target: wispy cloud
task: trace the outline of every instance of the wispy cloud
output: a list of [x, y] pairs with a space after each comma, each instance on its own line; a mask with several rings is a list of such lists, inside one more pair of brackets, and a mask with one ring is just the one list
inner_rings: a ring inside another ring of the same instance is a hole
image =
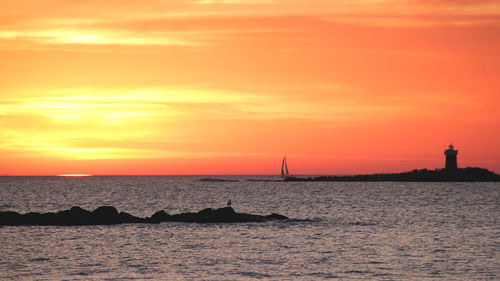
[[34, 44], [62, 45], [67, 44], [98, 45], [121, 45], [144, 46], [153, 46], [157, 45], [170, 46], [179, 46], [198, 45], [194, 38], [188, 39], [184, 36], [180, 36], [169, 33], [161, 32], [141, 34], [124, 31], [110, 30], [73, 29], [61, 28], [59, 29], [26, 30], [22, 31], [0, 31], [0, 40], [10, 40], [14, 46], [19, 40], [23, 43], [30, 42]]
[[455, 14], [449, 15], [394, 15], [388, 14], [384, 15], [378, 14], [380, 15], [330, 15], [323, 18], [325, 20], [329, 22], [370, 26], [393, 27], [421, 27], [444, 26], [458, 26], [491, 25], [500, 25], [500, 15], [459, 15]]
[[[323, 19], [335, 23], [387, 26], [425, 26], [449, 24], [454, 25], [469, 25], [500, 24], [500, 4], [496, 1], [431, 1], [417, 0], [399, 1], [389, 0], [327, 1], [323, 0], [278, 2], [274, 1], [220, 0], [186, 1], [177, 1], [167, 4], [163, 1], [150, 0], [147, 5], [120, 5], [114, 1], [96, 7], [97, 1], [88, 1], [69, 4], [57, 9], [50, 9], [60, 4], [58, 1], [44, 1], [33, 6], [8, 3], [2, 3], [3, 8], [0, 17], [4, 19], [0, 33], [3, 48], [12, 48], [29, 43], [35, 44], [58, 45], [64, 44], [97, 45], [164, 46], [197, 46], [210, 43], [221, 38], [229, 38], [235, 34], [248, 33], [261, 34], [275, 30], [294, 29], [290, 26], [285, 27], [278, 23], [285, 17], [298, 17]], [[300, 29], [305, 26], [293, 25]], [[147, 9], [143, 6], [152, 7]]]
[[[201, 129], [208, 120], [255, 120], [294, 119], [327, 121], [337, 124], [347, 124], [373, 118], [387, 118], [398, 112], [412, 110], [409, 105], [364, 102], [358, 99], [335, 98], [335, 93], [329, 98], [331, 106], [324, 107], [325, 101], [306, 101], [286, 94], [286, 89], [275, 88], [269, 91], [285, 91], [280, 94], [257, 93], [206, 88], [180, 87], [164, 88], [110, 89], [81, 88], [50, 90], [43, 96], [26, 94], [22, 97], [3, 98], [0, 107], [0, 123], [3, 128], [0, 139], [0, 144], [4, 150], [19, 151], [45, 156], [78, 159], [116, 159], [140, 157], [145, 158], [173, 157], [183, 154], [182, 150], [171, 150], [166, 146], [151, 144], [156, 142], [175, 141], [196, 137], [196, 128], [189, 128], [193, 133], [182, 134], [183, 120], [193, 120]], [[346, 89], [336, 86], [322, 85], [316, 90], [333, 91]]]

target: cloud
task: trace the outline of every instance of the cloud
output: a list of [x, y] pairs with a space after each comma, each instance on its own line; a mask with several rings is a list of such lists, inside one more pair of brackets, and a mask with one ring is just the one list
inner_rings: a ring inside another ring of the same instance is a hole
[[478, 6], [488, 4], [495, 4], [495, 2], [498, 6], [498, 1], [496, 0], [441, 0], [437, 1], [433, 0], [410, 0], [409, 2], [417, 4], [433, 6]]
[[192, 1], [171, 1], [149, 0], [145, 3], [133, 2], [124, 5], [117, 1], [107, 1], [103, 3], [95, 1], [69, 1], [62, 3], [58, 1], [48, 0], [43, 2], [1, 1], [3, 9], [0, 13], [3, 28], [0, 32], [0, 49], [35, 48], [39, 45], [68, 45], [101, 46], [112, 45], [141, 47], [148, 46], [167, 46], [183, 48], [209, 46], [217, 42], [244, 35], [253, 37], [276, 33], [294, 36], [294, 29], [301, 30], [308, 27], [301, 24], [317, 20], [325, 20], [332, 23], [351, 24], [373, 26], [422, 26], [445, 25], [498, 25], [500, 20], [500, 4], [496, 1], [453, 1], [449, 0], [441, 1], [410, 0], [406, 1], [383, 0], [379, 1], [367, 0], [349, 1], [345, 0], [329, 1], [324, 0], [279, 2], [273, 1], [216, 0]]
[[323, 20], [334, 23], [351, 24], [369, 26], [392, 27], [422, 27], [445, 26], [467, 26], [490, 25], [500, 25], [500, 15], [461, 15], [457, 14], [435, 15], [416, 14], [414, 15], [393, 15], [389, 14], [359, 15], [353, 14], [355, 15], [331, 15], [323, 17]]
[[135, 34], [127, 31], [107, 30], [100, 29], [90, 30], [88, 29], [84, 30], [68, 28], [60, 28], [56, 29], [30, 30], [15, 31], [9, 30], [0, 31], [0, 40], [5, 40], [16, 43], [16, 41], [29, 42], [36, 44], [59, 45], [71, 44], [86, 45], [121, 45], [144, 46], [181, 46], [196, 45], [195, 40], [191, 40], [170, 34], [162, 33]]
[[[347, 124], [367, 119], [388, 117], [387, 112], [395, 113], [397, 109], [394, 105], [375, 104], [356, 99], [343, 98], [332, 96], [328, 106], [321, 100], [306, 101], [298, 96], [287, 95], [288, 88], [276, 88], [257, 93], [194, 87], [163, 87], [161, 88], [114, 89], [80, 88], [47, 90], [45, 95], [31, 95], [24, 90], [24, 97], [11, 92], [10, 98], [3, 98], [0, 107], [0, 124], [3, 128], [0, 138], [0, 145], [6, 150], [30, 153], [34, 155], [75, 159], [108, 159], [173, 157], [177, 155], [184, 155], [188, 148], [171, 150], [167, 144], [170, 141], [192, 140], [197, 138], [196, 132], [212, 119], [223, 123], [232, 120], [270, 120], [275, 119], [320, 120], [343, 124]], [[332, 85], [320, 85], [315, 91], [345, 91], [345, 88]], [[188, 128], [184, 127], [186, 122], [195, 126]], [[407, 112], [409, 108], [400, 109]]]

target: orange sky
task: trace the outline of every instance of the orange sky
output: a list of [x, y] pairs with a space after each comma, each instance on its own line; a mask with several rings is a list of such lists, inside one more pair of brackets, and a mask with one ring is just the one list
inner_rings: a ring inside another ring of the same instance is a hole
[[0, 0], [0, 175], [113, 174], [278, 174], [282, 156], [287, 153], [291, 174], [353, 174], [444, 167], [444, 148], [452, 141], [459, 151], [458, 167], [477, 166], [500, 172], [500, 1], [482, 0], [308, 0], [151, 0], [131, 1], [63, 0], [25, 1]]

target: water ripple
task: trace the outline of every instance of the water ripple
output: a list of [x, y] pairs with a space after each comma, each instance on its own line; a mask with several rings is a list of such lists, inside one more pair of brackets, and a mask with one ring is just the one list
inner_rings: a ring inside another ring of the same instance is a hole
[[44, 226], [0, 227], [0, 280], [253, 280], [307, 280], [330, 279], [353, 280], [495, 280], [500, 278], [498, 258], [500, 233], [500, 189], [497, 183], [308, 183], [254, 182], [235, 177], [235, 181], [206, 182], [180, 177], [92, 177], [82, 179], [62, 179], [54, 177], [12, 178], [0, 178], [0, 208], [21, 212], [35, 211], [40, 212], [58, 211], [76, 205], [89, 209], [108, 204], [137, 216], [145, 217], [161, 209], [171, 213], [195, 211], [208, 207], [223, 207], [230, 197], [236, 211], [259, 214], [280, 213], [296, 219], [280, 222], [228, 224], [195, 224], [185, 223], [137, 224], [110, 226], [51, 227]]

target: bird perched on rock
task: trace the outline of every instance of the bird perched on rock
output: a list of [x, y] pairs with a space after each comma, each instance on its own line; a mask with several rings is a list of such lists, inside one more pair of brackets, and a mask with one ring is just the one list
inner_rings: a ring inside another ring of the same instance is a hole
[[231, 200], [229, 200], [228, 199], [227, 206], [231, 206]]

